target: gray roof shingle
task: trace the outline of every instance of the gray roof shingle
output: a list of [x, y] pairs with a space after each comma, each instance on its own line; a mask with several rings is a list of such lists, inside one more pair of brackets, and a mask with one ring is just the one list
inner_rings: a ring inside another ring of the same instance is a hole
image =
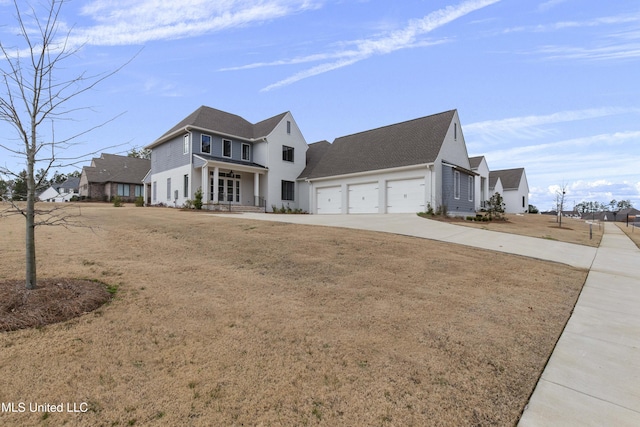
[[306, 166], [305, 168], [298, 177], [298, 179], [307, 178], [326, 153], [331, 146], [329, 142], [325, 140], [317, 142], [308, 145], [308, 148], [306, 154]]
[[502, 185], [504, 190], [517, 189], [519, 188], [521, 179], [524, 173], [524, 168], [515, 168], [513, 169], [509, 169], [493, 171], [490, 171], [489, 176], [489, 186], [493, 182], [493, 188], [497, 179], [500, 178]]
[[471, 169], [477, 169], [481, 163], [484, 158], [484, 156], [475, 156], [477, 157], [473, 157], [469, 158], [469, 161]]
[[246, 139], [253, 139], [267, 136], [282, 119], [287, 114], [286, 112], [254, 124], [239, 116], [206, 106], [201, 106], [196, 110], [166, 132], [158, 139], [158, 141], [187, 126], [191, 126], [209, 130]]
[[435, 161], [440, 151], [443, 142], [455, 113], [455, 109], [445, 112], [395, 124], [338, 138], [333, 143], [308, 176], [308, 178], [316, 178], [420, 164], [427, 164]]
[[91, 163], [95, 166], [84, 167], [83, 170], [87, 177], [89, 183], [102, 183], [111, 182], [137, 184], [141, 184], [143, 179], [150, 169], [151, 164], [150, 160], [124, 156], [103, 153], [100, 158], [94, 158]]

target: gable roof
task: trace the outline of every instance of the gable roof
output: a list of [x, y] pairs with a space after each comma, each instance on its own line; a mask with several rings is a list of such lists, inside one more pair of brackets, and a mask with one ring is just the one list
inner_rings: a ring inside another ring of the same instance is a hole
[[326, 154], [327, 150], [332, 146], [327, 140], [323, 140], [308, 145], [308, 148], [306, 152], [306, 167], [297, 178], [300, 179], [308, 177], [313, 170], [320, 161], [322, 157]]
[[524, 168], [516, 168], [512, 169], [509, 169], [493, 171], [490, 171], [489, 176], [490, 188], [493, 181], [495, 188], [495, 179], [500, 178], [504, 190], [518, 189], [520, 185], [521, 180], [524, 174]]
[[79, 188], [80, 178], [78, 177], [71, 177], [69, 178], [68, 178], [62, 183], [55, 186], [58, 190], [61, 189], [73, 189], [77, 190]]
[[498, 181], [500, 180], [500, 177], [497, 175], [496, 174], [492, 175], [491, 171], [489, 175], [489, 188], [491, 189], [495, 189], [496, 186]]
[[254, 124], [239, 116], [206, 106], [201, 106], [196, 110], [166, 132], [159, 138], [148, 146], [151, 147], [162, 142], [167, 138], [184, 129], [188, 126], [209, 130], [215, 133], [219, 133], [237, 137], [249, 140], [256, 139], [267, 136], [284, 117], [288, 113], [286, 112], [275, 116]]
[[100, 158], [91, 159], [94, 166], [84, 167], [83, 170], [87, 177], [88, 182], [93, 183], [104, 183], [111, 182], [141, 184], [144, 177], [150, 169], [151, 164], [150, 160], [124, 156], [103, 153]]
[[307, 178], [315, 178], [391, 168], [405, 166], [430, 163], [434, 162], [439, 154], [443, 142], [456, 111], [452, 110], [403, 122], [342, 137], [336, 139]]
[[484, 158], [484, 156], [475, 156], [477, 157], [473, 157], [469, 158], [469, 161], [471, 169], [477, 169], [481, 163]]

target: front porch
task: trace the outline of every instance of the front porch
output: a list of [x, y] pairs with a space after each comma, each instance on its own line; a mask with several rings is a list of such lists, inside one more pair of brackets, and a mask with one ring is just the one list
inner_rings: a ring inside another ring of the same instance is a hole
[[238, 164], [215, 160], [208, 160], [199, 168], [201, 185], [203, 196], [203, 207], [210, 210], [231, 212], [250, 211], [264, 212], [266, 207], [265, 196], [260, 190], [267, 185], [261, 185], [261, 179], [265, 180], [267, 169], [259, 165]]

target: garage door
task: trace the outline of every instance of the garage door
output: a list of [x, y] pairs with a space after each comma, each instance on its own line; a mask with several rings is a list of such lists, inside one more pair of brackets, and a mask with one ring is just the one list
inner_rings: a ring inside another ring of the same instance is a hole
[[341, 210], [342, 204], [341, 187], [339, 186], [331, 187], [319, 188], [316, 190], [317, 212], [319, 214], [338, 214], [343, 212]]
[[366, 184], [359, 184], [349, 185], [348, 190], [348, 214], [367, 213], [379, 213], [378, 204], [379, 198], [378, 183], [368, 183]]
[[423, 177], [418, 179], [414, 179], [391, 181], [387, 181], [387, 213], [412, 213], [425, 211], [425, 185]]

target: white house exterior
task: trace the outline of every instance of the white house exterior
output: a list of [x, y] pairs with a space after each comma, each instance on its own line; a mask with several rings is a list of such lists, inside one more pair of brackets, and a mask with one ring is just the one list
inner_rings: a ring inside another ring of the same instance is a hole
[[193, 200], [198, 189], [202, 189], [203, 201], [209, 209], [249, 210], [251, 206], [267, 211], [283, 208], [298, 209], [314, 214], [411, 213], [429, 211], [461, 216], [474, 215], [496, 191], [503, 195], [509, 212], [525, 212], [528, 207], [528, 188], [524, 169], [491, 172], [483, 155], [469, 159], [457, 109], [340, 137], [332, 143], [322, 141], [308, 145], [291, 114], [287, 112], [253, 124], [239, 116], [202, 106], [145, 148], [151, 150], [151, 169], [144, 179], [146, 204], [182, 207], [187, 200]]
[[491, 197], [489, 190], [489, 175], [490, 171], [486, 160], [484, 156], [477, 156], [469, 159], [471, 170], [478, 174], [475, 181], [475, 192], [476, 196], [475, 203], [475, 209], [478, 211], [484, 208], [487, 200]]
[[524, 213], [528, 212], [529, 200], [529, 188], [524, 168], [517, 168], [513, 169], [509, 169], [493, 171], [490, 172], [490, 180], [495, 183], [494, 193], [498, 192], [502, 195], [505, 206], [505, 213]]
[[404, 213], [443, 209], [454, 215], [467, 215], [475, 211], [475, 173], [470, 170], [469, 159], [457, 111], [453, 110], [446, 112], [338, 138], [326, 150], [313, 169], [304, 173], [302, 177], [308, 184], [309, 213], [320, 214]]
[[204, 203], [210, 208], [262, 207], [269, 211], [274, 207], [301, 208], [297, 178], [305, 167], [307, 144], [290, 112], [283, 113], [258, 123], [253, 124], [239, 116], [208, 107], [202, 106], [145, 148], [151, 150], [151, 170], [145, 179], [147, 204], [161, 204], [180, 207], [189, 199], [193, 200], [198, 189], [202, 190]]

